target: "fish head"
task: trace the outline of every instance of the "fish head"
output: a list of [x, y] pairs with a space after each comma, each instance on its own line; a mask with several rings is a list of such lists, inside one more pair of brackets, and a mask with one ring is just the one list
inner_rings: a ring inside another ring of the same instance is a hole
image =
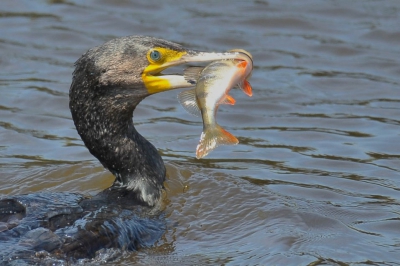
[[243, 49], [234, 49], [227, 51], [233, 53], [238, 53], [238, 54], [235, 60], [237, 61], [237, 64], [236, 65], [243, 76], [247, 79], [251, 77], [251, 75], [253, 68], [253, 59], [251, 53]]

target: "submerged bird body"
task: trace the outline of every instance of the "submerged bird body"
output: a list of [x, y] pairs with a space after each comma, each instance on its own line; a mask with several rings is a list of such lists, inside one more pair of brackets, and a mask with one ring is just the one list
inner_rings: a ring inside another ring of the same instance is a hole
[[203, 131], [201, 135], [199, 143], [196, 150], [196, 157], [201, 158], [205, 156], [219, 145], [234, 145], [238, 143], [238, 139], [230, 133], [222, 128], [216, 121], [216, 113], [220, 104], [235, 104], [235, 100], [228, 94], [231, 89], [238, 85], [248, 96], [252, 96], [252, 90], [250, 85], [246, 79], [250, 75], [252, 68], [252, 62], [250, 54], [243, 54], [244, 60], [223, 60], [210, 63], [205, 69], [192, 67], [185, 71], [185, 75], [188, 80], [197, 80], [195, 89], [184, 91], [179, 94], [178, 98], [183, 107], [189, 112], [197, 116], [202, 116], [203, 122]]
[[156, 148], [136, 131], [132, 119], [134, 110], [141, 100], [152, 94], [178, 88], [184, 88], [192, 86], [182, 75], [163, 75], [161, 72], [169, 67], [186, 63], [230, 59], [238, 59], [238, 53], [208, 53], [189, 50], [178, 44], [156, 38], [140, 36], [129, 36], [112, 40], [102, 45], [89, 50], [77, 61], [70, 90], [70, 108], [73, 120], [77, 130], [87, 148], [116, 178], [112, 186], [93, 197], [86, 197], [73, 193], [41, 193], [7, 197], [0, 200], [0, 264], [20, 265], [22, 261], [42, 264], [47, 259], [51, 263], [58, 259], [74, 262], [79, 259], [88, 259], [103, 255], [104, 249], [134, 250], [142, 246], [153, 245], [161, 236], [165, 229], [161, 204], [161, 197], [166, 174], [164, 163]]

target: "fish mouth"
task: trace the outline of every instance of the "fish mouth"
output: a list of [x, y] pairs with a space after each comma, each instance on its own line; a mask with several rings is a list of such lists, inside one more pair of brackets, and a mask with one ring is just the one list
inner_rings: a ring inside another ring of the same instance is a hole
[[237, 59], [245, 60], [250, 62], [252, 67], [251, 68], [252, 70], [253, 66], [253, 58], [251, 54], [247, 51], [243, 49], [234, 49], [227, 51], [229, 52], [238, 53], [238, 57]]
[[249, 57], [244, 53], [236, 50], [222, 53], [193, 51], [194, 50], [188, 50], [186, 51], [175, 51], [168, 53], [166, 57], [162, 63], [150, 63], [148, 67], [143, 71], [142, 78], [149, 94], [152, 94], [174, 89], [191, 87], [195, 84], [186, 80], [183, 74], [164, 74], [161, 72], [172, 67], [186, 64], [190, 64], [222, 60], [245, 60]]

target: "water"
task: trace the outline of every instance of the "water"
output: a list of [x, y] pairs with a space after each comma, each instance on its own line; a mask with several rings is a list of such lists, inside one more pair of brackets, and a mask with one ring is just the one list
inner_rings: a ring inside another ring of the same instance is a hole
[[189, 48], [210, 51], [223, 51], [241, 47], [253, 53], [255, 67], [251, 80], [254, 95], [250, 99], [237, 89], [232, 92], [237, 101], [236, 106], [221, 106], [218, 115], [218, 122], [240, 139], [239, 146], [219, 147], [203, 160], [195, 160], [195, 150], [201, 131], [201, 121], [185, 112], [176, 99], [178, 90], [151, 96], [138, 107], [135, 113], [136, 128], [159, 149], [166, 163], [168, 174], [168, 195], [166, 211], [170, 227], [156, 246], [123, 256], [116, 263], [120, 265], [155, 265], [400, 265], [400, 21], [400, 3], [396, 1], [316, 1], [201, 1], [79, 1], [5, 1], [0, 3], [0, 192], [2, 196], [44, 191], [68, 191], [93, 195], [112, 184], [113, 178], [85, 148], [74, 127], [68, 107], [68, 93], [74, 61], [88, 49], [114, 37], [138, 34], [159, 37], [180, 43]]

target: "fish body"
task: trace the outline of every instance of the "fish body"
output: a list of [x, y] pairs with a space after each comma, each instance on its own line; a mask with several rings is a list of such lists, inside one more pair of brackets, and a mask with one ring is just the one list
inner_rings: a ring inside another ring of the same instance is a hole
[[239, 142], [237, 138], [227, 131], [222, 128], [216, 121], [216, 114], [220, 104], [235, 104], [235, 99], [228, 94], [231, 89], [238, 85], [247, 95], [252, 96], [252, 89], [247, 79], [251, 72], [253, 66], [251, 56], [243, 53], [243, 60], [226, 60], [216, 61], [203, 68], [192, 67], [185, 71], [185, 75], [188, 79], [196, 82], [195, 89], [181, 92], [178, 96], [179, 101], [188, 112], [198, 116], [202, 115], [203, 123], [203, 131], [201, 135], [199, 143], [196, 150], [196, 157], [201, 158], [205, 156], [219, 145], [235, 145]]

